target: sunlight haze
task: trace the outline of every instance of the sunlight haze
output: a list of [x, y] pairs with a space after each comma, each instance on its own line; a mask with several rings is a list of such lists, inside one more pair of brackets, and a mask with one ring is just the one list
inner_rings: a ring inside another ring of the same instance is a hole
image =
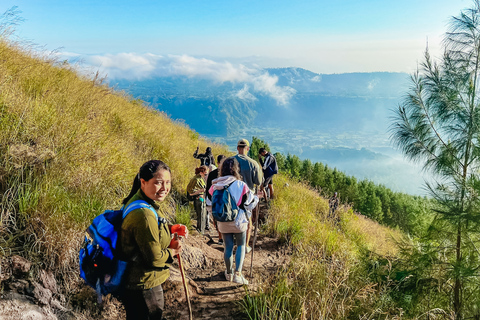
[[412, 72], [422, 58], [427, 42], [433, 56], [439, 56], [440, 42], [445, 31], [450, 17], [471, 6], [473, 2], [465, 0], [350, 1], [202, 1], [87, 1], [75, 2], [71, 1], [5, 0], [0, 3], [0, 13], [17, 6], [23, 21], [16, 28], [16, 36], [48, 50], [58, 50], [65, 54], [74, 56], [131, 54], [135, 56], [148, 54], [159, 55], [189, 56], [209, 59], [219, 62], [227, 61], [256, 67], [300, 67], [319, 73], [370, 72], [378, 71]]

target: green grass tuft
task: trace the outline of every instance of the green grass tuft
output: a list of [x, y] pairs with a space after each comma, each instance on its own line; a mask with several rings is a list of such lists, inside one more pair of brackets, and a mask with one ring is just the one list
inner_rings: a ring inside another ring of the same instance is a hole
[[191, 221], [192, 217], [191, 214], [191, 210], [189, 206], [190, 205], [177, 205], [175, 220], [175, 223], [180, 224], [186, 225], [188, 229], [192, 229]]

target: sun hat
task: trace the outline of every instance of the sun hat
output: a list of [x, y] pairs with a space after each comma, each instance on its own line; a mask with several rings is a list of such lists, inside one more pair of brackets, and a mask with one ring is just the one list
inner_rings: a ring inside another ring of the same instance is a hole
[[237, 144], [237, 147], [249, 147], [250, 145], [248, 141], [249, 140], [244, 139], [240, 139]]

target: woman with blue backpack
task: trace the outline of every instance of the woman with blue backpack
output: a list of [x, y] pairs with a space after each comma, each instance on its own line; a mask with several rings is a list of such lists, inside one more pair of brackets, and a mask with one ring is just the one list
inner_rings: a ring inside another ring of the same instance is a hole
[[[212, 214], [217, 221], [218, 228], [221, 233], [224, 240], [224, 259], [226, 267], [225, 276], [227, 281], [231, 281], [242, 284], [248, 284], [248, 280], [243, 277], [242, 273], [242, 269], [245, 256], [246, 244], [246, 234], [248, 226], [248, 219], [251, 214], [251, 210], [258, 204], [258, 197], [251, 192], [247, 185], [242, 180], [238, 161], [233, 156], [224, 160], [219, 169], [219, 178], [212, 181], [212, 186], [209, 191], [212, 196]], [[235, 270], [233, 264], [233, 250], [235, 243], [237, 246], [235, 257]]]
[[[158, 210], [157, 202], [163, 202], [171, 190], [171, 172], [169, 167], [163, 162], [159, 160], [152, 160], [143, 164], [135, 178], [130, 194], [122, 201], [126, 208], [134, 201], [144, 201], [146, 206], [130, 211], [121, 224], [120, 241], [120, 254], [124, 260], [129, 262], [125, 276], [124, 288], [120, 295], [126, 311], [127, 319], [163, 319], [164, 299], [162, 285], [168, 278], [170, 274], [169, 267], [175, 257], [180, 254], [182, 247], [178, 240], [171, 240], [171, 227], [167, 224], [164, 216]], [[185, 236], [189, 233], [184, 226], [180, 226]]]

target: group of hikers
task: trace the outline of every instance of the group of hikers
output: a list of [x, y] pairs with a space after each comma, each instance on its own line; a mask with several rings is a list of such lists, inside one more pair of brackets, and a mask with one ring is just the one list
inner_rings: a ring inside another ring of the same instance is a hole
[[[248, 284], [248, 280], [242, 275], [242, 270], [245, 253], [249, 253], [252, 249], [249, 245], [253, 227], [252, 216], [259, 201], [255, 187], [262, 191], [267, 187], [273, 199], [273, 175], [277, 173], [278, 169], [275, 157], [264, 148], [259, 149], [259, 159], [261, 166], [248, 156], [250, 145], [247, 139], [240, 139], [237, 144], [237, 155], [228, 158], [224, 155], [218, 155], [216, 161], [209, 146], [203, 154], [198, 154], [198, 148], [192, 156], [200, 160], [200, 166], [195, 169], [195, 175], [191, 180], [186, 188], [187, 198], [193, 202], [197, 220], [196, 229], [202, 234], [210, 230], [213, 222], [219, 236], [218, 244], [224, 245], [225, 276], [226, 280], [242, 284]], [[233, 221], [222, 221], [215, 218], [224, 204], [221, 197], [226, 189], [233, 200], [235, 208], [238, 212]], [[235, 255], [235, 266], [233, 266], [233, 251], [235, 244], [237, 248]]]
[[[182, 225], [169, 225], [161, 212], [157, 212], [159, 202], [164, 201], [171, 189], [171, 171], [167, 164], [159, 160], [152, 160], [143, 164], [135, 178], [130, 194], [123, 200], [125, 214], [121, 223], [119, 251], [122, 260], [128, 261], [128, 267], [125, 275], [124, 286], [119, 296], [125, 307], [127, 319], [163, 319], [164, 299], [162, 284], [169, 278], [169, 267], [182, 251], [181, 242], [174, 236], [180, 229], [184, 237], [188, 236], [188, 229]], [[262, 148], [259, 155], [266, 158], [261, 161], [263, 168], [247, 155], [251, 144], [245, 139], [240, 139], [237, 144], [238, 154], [232, 157], [217, 155], [216, 162], [209, 147], [204, 154], [198, 154], [198, 148], [194, 155], [201, 162], [187, 188], [187, 197], [193, 202], [197, 216], [197, 228], [201, 233], [210, 230], [210, 215], [222, 210], [219, 206], [227, 191], [233, 202], [229, 204], [235, 212], [233, 220], [217, 221], [213, 219], [219, 235], [219, 243], [224, 246], [225, 277], [227, 281], [248, 285], [248, 280], [242, 275], [242, 270], [245, 254], [251, 250], [249, 243], [252, 226], [252, 212], [259, 202], [259, 198], [256, 193], [255, 186], [262, 190], [267, 186], [273, 199], [273, 184], [272, 179], [276, 164], [274, 156]], [[233, 261], [233, 252], [236, 244], [235, 263]], [[133, 206], [133, 210], [128, 209]]]
[[[195, 169], [195, 175], [190, 181], [186, 188], [186, 192], [188, 200], [193, 202], [194, 209], [196, 213], [197, 221], [197, 230], [201, 233], [212, 230], [210, 224], [212, 213], [212, 185], [217, 184], [214, 180], [227, 174], [219, 171], [216, 165], [220, 166], [227, 157], [223, 155], [218, 155], [216, 163], [210, 147], [207, 147], [205, 153], [199, 155], [198, 148], [193, 155], [193, 157], [200, 160], [200, 166]], [[258, 157], [261, 166], [255, 161], [248, 156], [250, 146], [248, 140], [242, 138], [237, 144], [237, 148], [238, 154], [233, 157], [239, 165], [240, 180], [245, 182], [250, 190], [255, 193], [255, 187], [259, 187], [262, 191], [265, 189], [273, 200], [273, 175], [278, 172], [278, 168], [275, 157], [264, 148], [260, 148]], [[220, 243], [224, 242], [220, 231], [219, 236]], [[213, 219], [215, 226], [218, 232], [218, 227], [215, 220]]]
[[[165, 200], [171, 189], [172, 173], [167, 164], [159, 160], [150, 160], [142, 165], [135, 177], [130, 193], [123, 201], [123, 207], [120, 211], [120, 222], [117, 252], [119, 262], [124, 261], [126, 266], [122, 271], [122, 287], [117, 295], [124, 305], [127, 319], [163, 319], [164, 299], [162, 285], [170, 276], [169, 268], [176, 258], [181, 259], [182, 245], [178, 236], [188, 237], [188, 228], [183, 225], [170, 225], [159, 209], [158, 203]], [[198, 147], [193, 156], [202, 162], [195, 170], [195, 175], [189, 183], [186, 190], [188, 199], [193, 202], [197, 218], [196, 228], [201, 233], [211, 230], [211, 222], [218, 232], [218, 243], [224, 246], [225, 280], [248, 286], [248, 280], [243, 276], [242, 271], [245, 255], [253, 249], [249, 245], [253, 227], [252, 217], [259, 202], [259, 195], [269, 193], [271, 199], [274, 199], [273, 176], [279, 171], [275, 157], [264, 148], [259, 149], [258, 163], [248, 156], [250, 145], [247, 139], [240, 139], [237, 144], [237, 154], [233, 156], [218, 155], [215, 160], [210, 147], [202, 154], [198, 154]], [[99, 287], [113, 281], [116, 276], [100, 278], [96, 276], [98, 244], [87, 239], [80, 253], [81, 276], [100, 293], [108, 292]], [[89, 228], [93, 233], [102, 231], [94, 225], [97, 218], [102, 218], [104, 222], [110, 219], [106, 216], [115, 212], [108, 211], [96, 218]], [[339, 202], [336, 193], [330, 200], [330, 214], [335, 211]], [[233, 258], [236, 245], [235, 260]]]

